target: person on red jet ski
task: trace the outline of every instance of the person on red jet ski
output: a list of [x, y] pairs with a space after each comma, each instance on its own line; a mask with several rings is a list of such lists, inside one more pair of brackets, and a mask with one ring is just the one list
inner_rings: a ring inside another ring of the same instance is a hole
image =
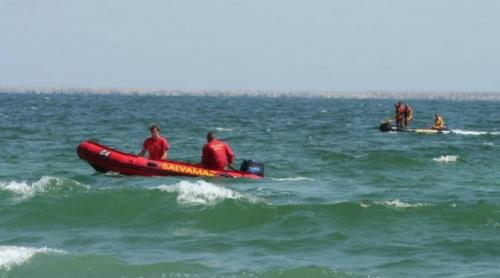
[[404, 122], [405, 105], [400, 101], [396, 104], [395, 105], [395, 115], [396, 127], [398, 128], [402, 128], [404, 123], [403, 120]]
[[202, 153], [202, 160], [201, 164], [208, 168], [218, 170], [223, 170], [227, 167], [231, 165], [234, 160], [234, 154], [232, 150], [229, 145], [217, 139], [214, 132], [207, 132], [207, 144], [204, 145]]

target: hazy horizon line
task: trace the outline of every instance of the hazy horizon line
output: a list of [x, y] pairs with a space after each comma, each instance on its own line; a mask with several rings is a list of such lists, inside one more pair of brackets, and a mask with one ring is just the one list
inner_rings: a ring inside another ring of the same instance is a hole
[[41, 94], [89, 94], [112, 95], [143, 95], [166, 96], [213, 96], [236, 97], [240, 96], [247, 97], [309, 97], [332, 98], [383, 99], [403, 98], [410, 99], [426, 99], [469, 100], [500, 100], [500, 91], [496, 92], [492, 91], [450, 91], [430, 90], [426, 91], [414, 90], [307, 90], [263, 89], [169, 89], [147, 88], [122, 88], [100, 87], [49, 87], [27, 86], [0, 86], [0, 93]]

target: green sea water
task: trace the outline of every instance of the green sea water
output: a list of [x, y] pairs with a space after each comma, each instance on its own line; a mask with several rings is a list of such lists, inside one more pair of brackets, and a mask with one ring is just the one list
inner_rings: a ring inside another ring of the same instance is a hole
[[[392, 116], [395, 99], [356, 99], [340, 98], [179, 96], [68, 94], [10, 94], [0, 94], [0, 277], [500, 277], [500, 118], [498, 101], [407, 99], [416, 112], [413, 127], [430, 127], [435, 112], [442, 114], [452, 134], [381, 133], [377, 128], [381, 120]], [[169, 159], [198, 163], [207, 130], [215, 130], [235, 151], [237, 164], [243, 159], [255, 159], [265, 164], [265, 177], [262, 181], [176, 177], [128, 177], [112, 173], [98, 174], [76, 155], [76, 147], [83, 140], [91, 139], [127, 152], [138, 152], [144, 139], [149, 136], [148, 125], [157, 122], [171, 145]]]

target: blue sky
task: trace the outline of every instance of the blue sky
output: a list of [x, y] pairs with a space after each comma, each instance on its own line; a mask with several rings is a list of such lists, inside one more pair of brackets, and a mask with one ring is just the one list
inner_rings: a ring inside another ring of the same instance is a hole
[[472, 0], [351, 0], [347, 1], [241, 0], [140, 0], [0, 0], [0, 86], [202, 89], [309, 90], [341, 90], [500, 91], [500, 1]]

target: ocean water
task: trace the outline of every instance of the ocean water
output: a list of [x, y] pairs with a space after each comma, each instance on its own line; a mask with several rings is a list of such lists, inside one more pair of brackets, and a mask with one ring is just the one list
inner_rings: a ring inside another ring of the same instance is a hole
[[[358, 98], [235, 96], [174, 96], [103, 94], [8, 94], [0, 94], [0, 277], [500, 277], [500, 122], [498, 100], [420, 98], [402, 100], [410, 103], [416, 112], [413, 127], [430, 127], [435, 112], [441, 113], [453, 133], [428, 135], [405, 133], [381, 133], [377, 128], [380, 121], [391, 116], [398, 96], [366, 99]], [[99, 174], [76, 156], [76, 147], [82, 140], [91, 139], [127, 152], [138, 152], [152, 122], [158, 123], [171, 145], [169, 158], [198, 163], [207, 130], [213, 130], [233, 147], [238, 164], [242, 159], [255, 159], [265, 164], [266, 176], [262, 181], [173, 177], [128, 177], [117, 174]]]

